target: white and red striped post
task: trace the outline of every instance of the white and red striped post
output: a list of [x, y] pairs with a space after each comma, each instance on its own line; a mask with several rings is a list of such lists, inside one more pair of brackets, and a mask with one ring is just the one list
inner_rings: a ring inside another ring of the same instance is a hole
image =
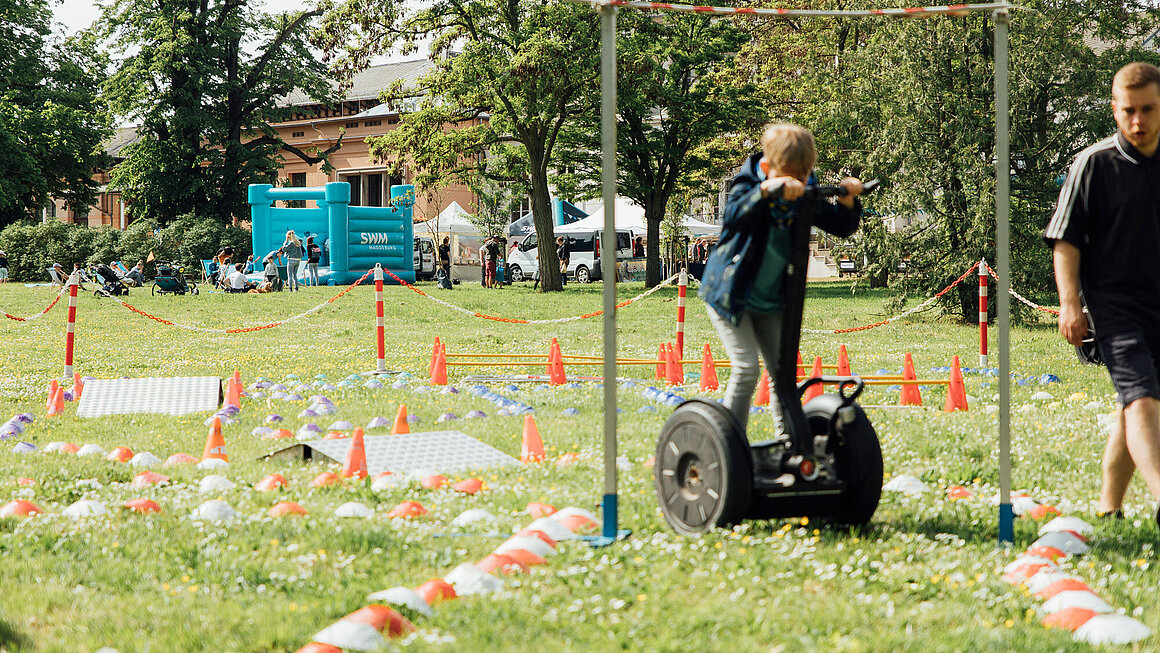
[[66, 332], [64, 379], [72, 379], [74, 372], [74, 351], [75, 325], [77, 301], [77, 294], [79, 283], [79, 272], [75, 271], [68, 278], [69, 292], [69, 297]]
[[984, 258], [979, 263], [978, 271], [979, 287], [978, 312], [980, 339], [979, 361], [980, 367], [986, 367], [988, 364], [988, 340], [987, 336], [988, 316], [988, 280], [987, 265]]
[[374, 271], [375, 287], [376, 317], [376, 332], [377, 358], [376, 373], [386, 373], [385, 358], [385, 330], [383, 296], [383, 283], [384, 275], [380, 264], [376, 263]]
[[678, 276], [677, 318], [676, 333], [676, 346], [678, 358], [684, 360], [683, 348], [685, 319], [686, 301], [688, 278], [687, 270], [682, 266]]

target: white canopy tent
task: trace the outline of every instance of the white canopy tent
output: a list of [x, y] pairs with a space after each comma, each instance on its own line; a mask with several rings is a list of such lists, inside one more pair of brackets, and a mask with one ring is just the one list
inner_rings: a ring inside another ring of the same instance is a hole
[[453, 202], [441, 212], [435, 220], [428, 221], [438, 232], [458, 235], [475, 236], [482, 235], [477, 227], [468, 220], [470, 214], [455, 201]]
[[[616, 197], [614, 214], [616, 229], [629, 229], [635, 235], [647, 235], [647, 226], [644, 208], [624, 197]], [[600, 207], [586, 218], [556, 229], [556, 233], [569, 233], [604, 228], [604, 207]], [[682, 224], [692, 235], [697, 236], [716, 234], [720, 232], [721, 226], [710, 224], [685, 215], [682, 220]]]

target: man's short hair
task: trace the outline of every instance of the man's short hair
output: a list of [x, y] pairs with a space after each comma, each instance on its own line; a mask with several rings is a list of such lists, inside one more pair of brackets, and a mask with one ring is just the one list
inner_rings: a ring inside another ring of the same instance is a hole
[[238, 263], [234, 266], [235, 270], [239, 271], [239, 272], [243, 270], [244, 265], [242, 263]]
[[1133, 62], [1122, 67], [1115, 75], [1113, 82], [1113, 88], [1117, 87], [1132, 90], [1143, 88], [1150, 84], [1155, 84], [1160, 91], [1160, 69], [1153, 65], [1145, 62]]
[[811, 132], [803, 127], [789, 123], [771, 123], [765, 127], [761, 137], [763, 155], [772, 167], [782, 172], [791, 173], [806, 174], [813, 169], [817, 159], [815, 141]]

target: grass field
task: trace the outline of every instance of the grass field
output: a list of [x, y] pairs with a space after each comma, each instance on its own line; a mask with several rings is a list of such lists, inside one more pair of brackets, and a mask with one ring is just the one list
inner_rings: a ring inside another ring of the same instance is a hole
[[[366, 483], [316, 490], [307, 485], [325, 466], [256, 460], [278, 446], [249, 434], [270, 413], [282, 414], [293, 431], [304, 403], [245, 399], [237, 424], [225, 428], [234, 490], [209, 496], [197, 493], [203, 473], [188, 465], [155, 468], [172, 479], [168, 485], [141, 490], [128, 486], [140, 469], [101, 458], [41, 452], [50, 441], [128, 447], [164, 458], [180, 451], [198, 456], [206, 438], [205, 416], [77, 418], [71, 404], [62, 418], [45, 418], [45, 385], [63, 370], [65, 302], [37, 321], [0, 321], [0, 421], [26, 411], [37, 419], [22, 436], [0, 443], [0, 504], [17, 497], [35, 501], [48, 513], [26, 520], [0, 519], [0, 651], [45, 651], [295, 651], [336, 619], [367, 604], [366, 594], [393, 586], [413, 587], [487, 554], [507, 535], [532, 521], [522, 510], [530, 500], [593, 509], [601, 493], [601, 389], [592, 383], [568, 390], [531, 386], [498, 392], [532, 406], [550, 457], [566, 452], [581, 454], [575, 465], [543, 464], [485, 471], [487, 490], [473, 497], [411, 485], [376, 493]], [[1043, 629], [1034, 610], [1041, 602], [999, 580], [1000, 570], [1034, 539], [1041, 522], [1017, 520], [1015, 549], [996, 546], [997, 449], [994, 378], [967, 373], [970, 412], [943, 414], [943, 390], [924, 388], [925, 409], [869, 408], [883, 447], [887, 477], [910, 473], [931, 489], [919, 496], [885, 493], [872, 526], [857, 533], [798, 520], [755, 522], [693, 540], [675, 535], [660, 516], [647, 461], [670, 408], [645, 399], [639, 387], [620, 391], [621, 515], [632, 537], [602, 550], [571, 541], [531, 574], [506, 577], [503, 592], [438, 604], [432, 619], [411, 614], [420, 631], [402, 643], [415, 650], [901, 651], [1086, 650], [1065, 631]], [[282, 327], [235, 335], [201, 333], [158, 324], [88, 292], [78, 302], [76, 370], [98, 378], [242, 373], [243, 381], [324, 374], [333, 382], [374, 368], [373, 289], [362, 287], [318, 312]], [[362, 425], [375, 416], [392, 417], [401, 403], [421, 419], [416, 431], [453, 427], [518, 457], [523, 417], [495, 416], [495, 405], [469, 393], [423, 392], [431, 341], [438, 334], [451, 352], [545, 353], [554, 335], [568, 354], [601, 354], [599, 318], [542, 327], [471, 319], [395, 286], [386, 290], [387, 366], [414, 374], [403, 389], [356, 387], [329, 392], [340, 418]], [[1015, 487], [1072, 515], [1093, 520], [1103, 434], [1096, 417], [1111, 410], [1113, 395], [1104, 370], [1083, 367], [1047, 324], [1013, 329], [1012, 370], [1025, 385], [1013, 384], [1012, 431]], [[1151, 501], [1138, 480], [1130, 490], [1127, 521], [1097, 523], [1090, 554], [1063, 563], [1111, 603], [1156, 629], [1160, 624]], [[925, 315], [881, 328], [839, 336], [805, 335], [801, 352], [834, 363], [839, 342], [847, 344], [856, 373], [900, 368], [904, 352], [912, 352], [921, 377], [958, 353], [968, 367], [977, 363], [977, 329]], [[258, 325], [300, 313], [335, 294], [331, 287], [291, 294], [154, 298], [138, 292], [127, 299], [143, 310], [179, 323], [218, 328]], [[522, 284], [498, 292], [463, 286], [437, 296], [468, 308], [505, 317], [554, 318], [600, 309], [600, 283], [545, 296]], [[658, 342], [673, 339], [676, 290], [669, 288], [619, 312], [621, 354], [653, 358]], [[817, 329], [857, 326], [883, 319], [883, 294], [851, 294], [847, 283], [812, 285], [805, 323]], [[0, 311], [30, 315], [50, 302], [52, 290], [0, 285]], [[700, 302], [691, 296], [685, 346], [695, 352], [707, 341], [723, 356]], [[203, 500], [220, 496], [239, 512], [236, 520], [222, 524], [193, 521], [189, 515]], [[98, 499], [111, 509], [107, 517], [73, 520], [60, 513], [80, 498]], [[418, 520], [388, 520], [384, 513], [406, 498], [421, 501], [431, 513]], [[492, 526], [455, 528], [450, 520], [468, 508], [483, 508], [498, 517]], [[306, 519], [271, 519], [265, 511], [278, 500], [295, 500], [311, 512]], [[348, 500], [365, 503], [378, 511], [370, 520], [337, 519], [333, 509]], [[119, 507], [139, 495], [157, 500], [164, 512], [143, 518]], [[273, 471], [286, 475], [291, 487], [279, 493], [256, 493], [252, 485]], [[863, 404], [896, 404], [898, 391], [869, 388]], [[489, 416], [435, 425], [441, 412], [464, 415], [474, 409]], [[949, 501], [944, 490], [951, 485], [968, 486], [975, 498]], [[39, 449], [22, 455], [11, 452], [20, 439]], [[625, 299], [643, 290], [631, 283], [619, 289]], [[757, 431], [770, 429], [767, 415], [750, 422]], [[1062, 381], [1041, 386], [1037, 378], [1050, 372]], [[462, 368], [452, 368], [452, 384], [461, 387]], [[36, 480], [32, 487], [18, 487], [18, 476]], [[651, 367], [625, 373], [652, 378]], [[1041, 390], [1055, 399], [1031, 400]]]

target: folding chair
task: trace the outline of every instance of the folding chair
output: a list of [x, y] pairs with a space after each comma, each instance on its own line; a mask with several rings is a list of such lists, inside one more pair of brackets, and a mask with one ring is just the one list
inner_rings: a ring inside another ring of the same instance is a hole
[[61, 279], [60, 275], [57, 273], [56, 269], [52, 267], [48, 267], [46, 270], [50, 276], [51, 280], [50, 287], [61, 286], [65, 286], [65, 281]]

